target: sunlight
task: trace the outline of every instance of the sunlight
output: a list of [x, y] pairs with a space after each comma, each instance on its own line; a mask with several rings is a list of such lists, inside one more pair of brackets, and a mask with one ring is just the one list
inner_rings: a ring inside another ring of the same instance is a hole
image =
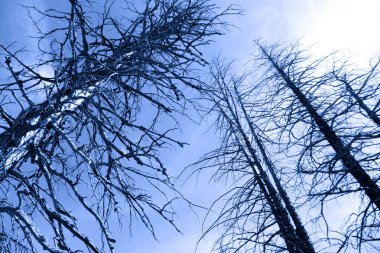
[[317, 12], [312, 21], [305, 34], [305, 40], [309, 43], [315, 43], [318, 53], [325, 54], [340, 49], [343, 53], [347, 52], [353, 56], [359, 65], [367, 65], [369, 60], [378, 54], [378, 45], [380, 45], [380, 34], [377, 32], [380, 21], [380, 1], [372, 0], [359, 1], [353, 0], [344, 1], [334, 0], [332, 1], [325, 1], [322, 3], [315, 4], [314, 8], [317, 8]]

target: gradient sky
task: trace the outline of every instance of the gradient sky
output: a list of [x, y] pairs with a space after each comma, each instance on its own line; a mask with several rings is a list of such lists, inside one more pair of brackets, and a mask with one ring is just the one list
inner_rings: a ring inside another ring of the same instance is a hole
[[[226, 35], [217, 39], [215, 45], [207, 53], [208, 57], [222, 56], [237, 60], [237, 64], [243, 68], [244, 64], [252, 58], [253, 48], [253, 40], [260, 38], [269, 42], [302, 39], [303, 43], [313, 45], [311, 53], [320, 56], [338, 50], [350, 54], [357, 64], [361, 66], [366, 66], [371, 58], [375, 57], [378, 53], [380, 48], [380, 35], [378, 27], [380, 23], [380, 0], [226, 0], [213, 0], [217, 5], [224, 6], [235, 4], [246, 10], [243, 15], [229, 18], [229, 22], [237, 28], [231, 27]], [[167, 224], [159, 220], [155, 221], [159, 242], [155, 241], [140, 224], [134, 223], [132, 238], [126, 228], [119, 235], [115, 230], [115, 236], [118, 241], [117, 252], [143, 253], [147, 252], [164, 253], [178, 252], [185, 253], [192, 253], [201, 234], [201, 228], [204, 212], [199, 212], [199, 219], [186, 205], [178, 204], [178, 225], [184, 234], [179, 234]], [[43, 0], [1, 0], [0, 15], [0, 43], [5, 44], [16, 41], [35, 52], [37, 48], [33, 40], [26, 38], [34, 32], [25, 11], [17, 3], [28, 5], [38, 5], [42, 7], [54, 5], [61, 1]], [[183, 127], [183, 139], [191, 145], [181, 150], [171, 150], [166, 159], [172, 173], [177, 174], [185, 165], [195, 161], [204, 152], [211, 149], [216, 144], [211, 132], [206, 132], [209, 127], [205, 124], [198, 126], [189, 124]], [[183, 193], [196, 203], [208, 206], [223, 190], [223, 185], [208, 185], [207, 174], [199, 178], [197, 183], [193, 179], [182, 187]], [[217, 235], [216, 231], [199, 244], [197, 252], [204, 253], [210, 251], [210, 246]]]

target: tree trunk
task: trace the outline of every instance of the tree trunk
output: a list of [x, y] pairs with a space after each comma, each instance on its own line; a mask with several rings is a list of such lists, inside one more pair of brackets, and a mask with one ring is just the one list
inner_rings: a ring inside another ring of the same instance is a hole
[[[272, 210], [272, 212], [279, 227], [281, 235], [285, 242], [287, 248], [290, 253], [315, 253], [313, 247], [310, 248], [308, 244], [303, 241], [303, 239], [298, 236], [289, 218], [289, 214], [288, 213], [282, 204], [276, 189], [270, 181], [268, 176], [261, 164], [252, 145], [239, 120], [233, 109], [234, 107], [227, 101], [228, 106], [233, 116], [233, 120], [236, 125], [234, 125], [231, 119], [221, 110], [225, 117], [229, 122], [231, 129], [233, 129], [234, 134], [255, 176]], [[243, 137], [244, 145], [241, 141], [239, 137]], [[239, 134], [236, 133], [237, 130]]]
[[243, 104], [242, 99], [238, 93], [238, 92], [235, 86], [235, 92], [238, 96], [238, 99], [243, 112], [245, 118], [247, 122], [251, 132], [263, 158], [263, 160], [268, 169], [275, 184], [278, 192], [285, 205], [286, 209], [288, 212], [296, 228], [296, 233], [299, 238], [301, 243], [303, 244], [303, 248], [307, 250], [306, 252], [315, 252], [314, 248], [311, 242], [307, 232], [298, 215], [287, 194], [275, 172], [274, 165], [270, 160], [260, 139], [257, 135], [255, 131], [254, 127]]
[[371, 120], [379, 126], [380, 126], [380, 119], [375, 112], [370, 109], [359, 96], [355, 92], [352, 88], [350, 84], [345, 80], [341, 80], [344, 84], [347, 90], [351, 96], [355, 99], [359, 106], [359, 107], [363, 109]]
[[380, 188], [371, 178], [356, 159], [352, 155], [349, 148], [344, 144], [334, 131], [316, 110], [310, 102], [302, 92], [283, 70], [268, 53], [264, 48], [260, 46], [262, 53], [285, 82], [288, 88], [291, 90], [298, 100], [304, 107], [317, 125], [319, 129], [342, 162], [347, 171], [354, 177], [369, 198], [371, 202], [375, 204], [380, 211]]

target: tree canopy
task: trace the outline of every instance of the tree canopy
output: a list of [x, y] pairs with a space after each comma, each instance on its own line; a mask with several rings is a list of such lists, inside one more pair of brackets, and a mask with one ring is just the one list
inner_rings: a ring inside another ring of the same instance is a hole
[[[0, 85], [0, 167], [0, 214], [2, 222], [0, 239], [2, 251], [11, 252], [38, 252], [43, 249], [49, 252], [75, 252], [86, 249], [90, 252], [114, 252], [115, 241], [110, 230], [110, 220], [117, 219], [123, 222], [137, 218], [155, 235], [149, 214], [153, 211], [174, 226], [174, 210], [170, 207], [173, 200], [183, 197], [175, 189], [160, 156], [160, 150], [170, 145], [183, 146], [183, 142], [175, 139], [171, 134], [177, 127], [178, 116], [184, 115], [188, 103], [187, 90], [202, 87], [196, 69], [208, 63], [201, 53], [212, 37], [223, 33], [225, 24], [222, 17], [236, 11], [229, 9], [220, 12], [213, 4], [206, 0], [185, 1], [167, 0], [148, 1], [135, 4], [124, 2], [125, 13], [121, 16], [113, 16], [114, 6], [106, 1], [101, 12], [97, 12], [92, 1], [76, 1], [70, 0], [65, 10], [40, 10], [34, 7], [27, 7], [39, 33], [36, 39], [39, 44], [38, 58], [31, 64], [23, 60], [23, 50], [18, 50], [12, 45], [0, 45], [0, 53], [4, 58], [1, 68], [3, 74], [7, 73], [9, 78]], [[84, 229], [83, 217], [93, 223], [92, 233]], [[41, 18], [52, 24], [46, 30], [38, 25]], [[43, 66], [52, 69], [50, 74], [40, 73]]]

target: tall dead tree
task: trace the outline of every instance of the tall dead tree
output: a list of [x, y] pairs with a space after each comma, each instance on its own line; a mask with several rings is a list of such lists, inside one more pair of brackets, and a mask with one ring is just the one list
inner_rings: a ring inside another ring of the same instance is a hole
[[213, 224], [206, 230], [205, 234], [223, 224], [225, 231], [221, 236], [216, 245], [220, 245], [221, 252], [245, 252], [250, 249], [256, 252], [315, 252], [313, 245], [296, 211], [279, 179], [276, 174], [274, 165], [270, 160], [253, 122], [254, 118], [250, 117], [243, 96], [248, 94], [241, 94], [240, 86], [244, 80], [244, 76], [238, 79], [229, 76], [229, 65], [225, 66], [218, 62], [212, 72], [213, 84], [204, 89], [204, 98], [211, 104], [209, 109], [212, 114], [216, 113], [217, 119], [217, 130], [221, 133], [222, 141], [219, 148], [203, 157], [196, 165], [201, 169], [208, 167], [215, 167], [218, 171], [215, 177], [224, 176], [231, 178], [233, 187], [221, 197], [227, 200], [219, 216]]
[[[345, 231], [333, 231], [338, 235], [335, 239], [329, 232], [330, 221], [326, 221], [326, 227], [327, 235], [326, 242], [334, 244], [339, 252], [351, 247], [356, 249], [363, 250], [365, 245], [371, 250], [380, 248], [375, 244], [379, 239], [379, 230], [380, 188], [378, 182], [379, 175], [377, 165], [379, 161], [377, 152], [372, 148], [378, 147], [378, 131], [376, 106], [373, 101], [377, 102], [376, 94], [378, 90], [376, 84], [371, 86], [372, 93], [365, 88], [369, 80], [376, 75], [376, 66], [365, 74], [349, 77], [344, 72], [342, 67], [336, 66], [337, 62], [326, 57], [313, 61], [306, 54], [298, 44], [287, 46], [276, 45], [266, 46], [257, 41], [259, 52], [258, 61], [262, 69], [261, 87], [266, 93], [264, 100], [268, 102], [260, 108], [262, 117], [261, 123], [271, 133], [273, 142], [282, 143], [286, 154], [298, 160], [297, 173], [302, 176], [304, 184], [310, 189], [308, 197], [319, 199], [321, 206], [321, 218], [325, 217], [323, 205], [330, 200], [351, 196], [359, 205], [350, 205], [353, 209], [350, 217], [345, 217], [350, 225], [346, 225]], [[363, 81], [358, 88], [354, 90], [351, 84], [355, 81]], [[365, 104], [365, 100], [373, 102]], [[362, 91], [367, 95], [361, 96]]]
[[[186, 89], [199, 89], [200, 84], [194, 69], [207, 63], [200, 52], [209, 42], [210, 36], [221, 34], [225, 24], [220, 18], [235, 11], [231, 9], [219, 13], [215, 6], [206, 0], [185, 1], [171, 0], [147, 0], [140, 9], [131, 3], [126, 3], [125, 16], [113, 17], [114, 6], [106, 4], [101, 13], [95, 13], [96, 5], [93, 1], [69, 1], [67, 10], [39, 10], [30, 6], [31, 15], [40, 33], [39, 38], [40, 51], [33, 65], [23, 60], [23, 51], [14, 51], [12, 46], [0, 45], [4, 62], [1, 66], [2, 73], [8, 73], [9, 79], [0, 84], [0, 218], [0, 246], [2, 252], [38, 252], [42, 249], [51, 252], [114, 252], [115, 241], [111, 233], [110, 221], [117, 218], [120, 222], [137, 217], [154, 235], [154, 228], [148, 213], [150, 209], [174, 226], [172, 201], [179, 196], [176, 192], [159, 154], [161, 148], [171, 145], [181, 146], [185, 143], [173, 139], [171, 134], [176, 127], [176, 122], [189, 103], [186, 97]], [[151, 194], [161, 194], [166, 202], [153, 201]], [[42, 18], [48, 21], [48, 30], [37, 26]], [[85, 230], [83, 218], [91, 220], [91, 231]], [[48, 74], [41, 72], [43, 68], [52, 70]], [[167, 125], [159, 124], [165, 119]]]

